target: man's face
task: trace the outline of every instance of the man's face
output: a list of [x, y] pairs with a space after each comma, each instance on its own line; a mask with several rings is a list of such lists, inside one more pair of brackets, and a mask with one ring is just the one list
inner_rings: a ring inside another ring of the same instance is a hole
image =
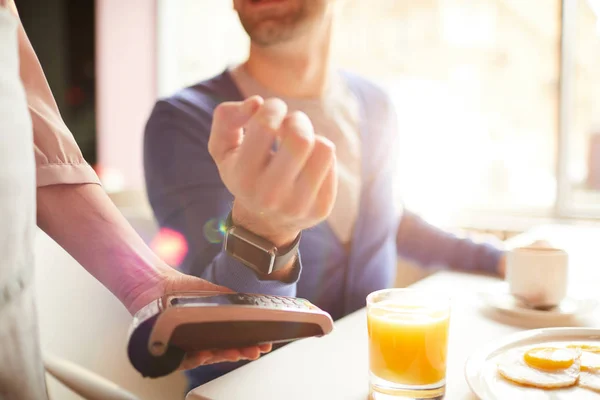
[[261, 46], [269, 46], [289, 41], [307, 32], [324, 14], [328, 0], [233, 0], [234, 7], [244, 28], [253, 42]]

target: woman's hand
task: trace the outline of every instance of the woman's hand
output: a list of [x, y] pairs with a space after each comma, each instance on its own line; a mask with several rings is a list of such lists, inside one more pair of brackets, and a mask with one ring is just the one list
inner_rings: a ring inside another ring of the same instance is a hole
[[[129, 310], [133, 314], [146, 305], [160, 297], [168, 293], [186, 291], [211, 291], [221, 293], [228, 293], [233, 292], [229, 289], [212, 283], [196, 277], [184, 274], [169, 267], [155, 278], [147, 282], [147, 289], [140, 287], [139, 293], [136, 297], [132, 299], [130, 304], [126, 304]], [[261, 354], [271, 351], [271, 344], [263, 345], [243, 348], [222, 350], [209, 350], [186, 354], [185, 358], [180, 367], [181, 370], [191, 369], [199, 366], [223, 362], [234, 362], [242, 360], [254, 360], [259, 358]]]

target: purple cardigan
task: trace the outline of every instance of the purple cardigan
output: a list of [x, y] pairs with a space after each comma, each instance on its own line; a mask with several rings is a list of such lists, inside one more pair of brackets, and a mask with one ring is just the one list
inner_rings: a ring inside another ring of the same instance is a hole
[[349, 251], [341, 244], [326, 222], [304, 232], [300, 245], [300, 266], [295, 272], [293, 282], [262, 281], [250, 270], [222, 251], [222, 234], [219, 230], [219, 221], [224, 220], [230, 210], [233, 198], [222, 182], [215, 164], [208, 152], [207, 147], [214, 108], [221, 102], [242, 100], [242, 96], [227, 71], [215, 77], [180, 91], [173, 96], [157, 101], [146, 127], [144, 146], [145, 175], [149, 199], [159, 224], [182, 233], [187, 239], [189, 249], [180, 270], [238, 291], [304, 297], [329, 313], [337, 319], [364, 306], [367, 293], [391, 286], [395, 280], [397, 253], [426, 267], [443, 266], [464, 270], [494, 272], [502, 252], [493, 247], [458, 238], [428, 224], [417, 216], [405, 210], [400, 221], [392, 193], [394, 160], [393, 145], [397, 135], [396, 115], [390, 100], [383, 91], [368, 81], [354, 75], [344, 74], [350, 88], [357, 97], [360, 107], [360, 132], [362, 144], [362, 186], [358, 216]]

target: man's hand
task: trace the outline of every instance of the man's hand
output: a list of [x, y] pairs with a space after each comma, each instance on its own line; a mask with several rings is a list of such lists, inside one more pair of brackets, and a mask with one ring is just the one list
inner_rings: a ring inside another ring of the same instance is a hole
[[[156, 279], [143, 283], [146, 290], [142, 290], [136, 298], [134, 298], [128, 308], [133, 314], [147, 304], [168, 293], [187, 291], [212, 291], [220, 293], [228, 293], [233, 292], [227, 288], [217, 285], [199, 278], [181, 273], [168, 267], [166, 269], [160, 268], [163, 272], [156, 275]], [[271, 344], [235, 349], [201, 351], [193, 353], [187, 353], [179, 369], [182, 370], [191, 369], [199, 366], [223, 362], [234, 362], [242, 360], [254, 360], [260, 357], [261, 353], [265, 353], [271, 351]]]
[[229, 102], [219, 105], [215, 111], [208, 148], [217, 165], [222, 180], [235, 199], [231, 216], [235, 224], [243, 227], [281, 247], [291, 244], [301, 230], [314, 226], [326, 218], [332, 210], [337, 190], [335, 147], [328, 139], [315, 135], [313, 127], [307, 116], [300, 112], [288, 113], [287, 107], [283, 101], [276, 99], [267, 100], [254, 96], [243, 102]]
[[498, 274], [501, 278], [505, 278], [506, 274], [506, 254], [503, 254], [500, 259], [498, 265], [497, 270]]

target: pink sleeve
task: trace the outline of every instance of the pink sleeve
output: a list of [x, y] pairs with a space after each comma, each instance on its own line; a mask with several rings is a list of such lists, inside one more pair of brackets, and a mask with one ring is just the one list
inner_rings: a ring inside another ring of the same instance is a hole
[[[94, 170], [85, 160], [71, 133], [63, 121], [40, 64], [37, 57], [21, 24], [18, 32], [19, 40], [20, 74], [25, 90], [33, 127], [37, 182], [37, 187], [59, 184], [73, 184], [88, 183], [101, 184]], [[10, 0], [12, 10], [16, 13], [16, 9]]]

